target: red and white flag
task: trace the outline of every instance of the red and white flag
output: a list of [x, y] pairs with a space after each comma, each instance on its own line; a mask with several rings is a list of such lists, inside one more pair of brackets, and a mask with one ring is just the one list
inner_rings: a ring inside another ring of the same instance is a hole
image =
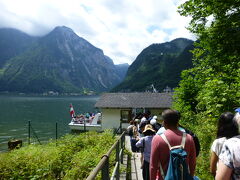
[[73, 119], [75, 116], [75, 114], [72, 104], [70, 104], [70, 115]]

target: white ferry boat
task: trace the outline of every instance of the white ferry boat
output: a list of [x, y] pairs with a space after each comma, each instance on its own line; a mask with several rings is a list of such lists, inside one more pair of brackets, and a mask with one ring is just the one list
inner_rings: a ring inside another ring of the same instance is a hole
[[101, 123], [101, 113], [93, 114], [79, 115], [75, 115], [75, 112], [73, 108], [72, 104], [70, 104], [70, 114], [72, 118], [70, 123], [68, 124], [71, 130], [90, 130], [101, 131], [102, 128]]

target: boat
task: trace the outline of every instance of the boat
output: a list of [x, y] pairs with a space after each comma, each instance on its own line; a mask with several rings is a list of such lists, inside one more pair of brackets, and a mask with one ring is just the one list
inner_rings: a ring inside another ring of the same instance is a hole
[[68, 125], [71, 130], [75, 130], [84, 131], [88, 130], [101, 131], [102, 128], [101, 123], [101, 117], [102, 117], [101, 113], [95, 113], [97, 114], [90, 113], [92, 114], [86, 113], [84, 116], [83, 114], [79, 115], [75, 115], [75, 112], [73, 108], [72, 104], [70, 104], [70, 109], [71, 121]]

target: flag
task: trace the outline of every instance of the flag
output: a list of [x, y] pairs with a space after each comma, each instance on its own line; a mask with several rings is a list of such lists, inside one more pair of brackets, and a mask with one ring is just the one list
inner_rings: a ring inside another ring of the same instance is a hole
[[70, 115], [72, 118], [75, 117], [75, 114], [72, 104], [70, 104]]

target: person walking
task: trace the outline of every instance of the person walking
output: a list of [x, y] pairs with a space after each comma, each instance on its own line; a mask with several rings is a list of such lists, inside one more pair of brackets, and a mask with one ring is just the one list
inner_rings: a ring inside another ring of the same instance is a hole
[[219, 158], [220, 152], [221, 154], [222, 147], [225, 141], [230, 138], [234, 136], [238, 135], [238, 128], [237, 123], [233, 120], [234, 116], [235, 115], [230, 112], [224, 112], [226, 113], [222, 113], [218, 120], [217, 137], [213, 142], [211, 148], [210, 168], [211, 175], [212, 174], [215, 178], [217, 166]]
[[147, 124], [144, 129], [143, 132], [144, 137], [140, 138], [140, 139], [136, 144], [137, 147], [143, 150], [141, 151], [143, 159], [142, 160], [142, 175], [144, 180], [148, 180], [150, 179], [149, 166], [151, 150], [151, 145], [154, 134], [155, 136], [155, 131], [152, 126], [151, 124]]
[[132, 126], [128, 128], [132, 130], [130, 132], [129, 130], [131, 137], [130, 135], [131, 148], [132, 152], [138, 152], [139, 150], [136, 146], [136, 144], [139, 139], [139, 135], [137, 126], [137, 122], [136, 121], [132, 121]]
[[[240, 178], [240, 135], [239, 135], [229, 139], [224, 142], [221, 152], [219, 156], [219, 163], [217, 169], [216, 176], [216, 180], [239, 180]], [[234, 111], [238, 112], [234, 115], [233, 121], [237, 123], [238, 129], [240, 126], [240, 108], [239, 108]]]
[[132, 120], [129, 122], [129, 126], [127, 128], [127, 132], [130, 137], [130, 140], [132, 138], [133, 134], [134, 120]]
[[193, 178], [196, 164], [196, 151], [193, 139], [190, 135], [182, 132], [183, 131], [178, 130], [178, 126], [179, 116], [176, 110], [168, 109], [163, 111], [162, 115], [163, 121], [163, 125], [166, 129], [167, 130], [163, 133], [169, 144], [166, 143], [164, 139], [160, 135], [156, 135], [153, 137], [151, 149], [150, 164], [150, 179], [153, 180], [160, 180], [164, 179], [163, 175], [161, 175], [159, 170], [162, 166], [162, 170], [165, 175], [166, 175], [168, 168], [170, 154], [169, 145], [172, 146], [170, 147], [181, 145], [184, 138], [185, 140], [184, 149], [187, 153], [187, 156], [186, 161], [189, 168], [189, 170], [190, 174]]
[[[197, 158], [199, 154], [201, 149], [199, 140], [196, 134], [195, 134], [190, 130], [182, 126], [178, 123], [178, 130], [179, 130], [192, 136], [192, 137], [194, 141], [196, 152], [196, 156]], [[156, 134], [160, 135], [164, 133], [166, 130], [164, 126], [161, 126], [159, 130], [158, 130]], [[181, 116], [180, 112], [175, 110], [178, 115], [179, 121], [181, 117]]]
[[227, 140], [224, 144], [221, 152], [219, 156], [220, 161], [219, 162], [217, 169], [216, 178], [214, 179], [219, 180], [239, 180], [240, 178], [240, 135], [235, 137], [234, 137]]

